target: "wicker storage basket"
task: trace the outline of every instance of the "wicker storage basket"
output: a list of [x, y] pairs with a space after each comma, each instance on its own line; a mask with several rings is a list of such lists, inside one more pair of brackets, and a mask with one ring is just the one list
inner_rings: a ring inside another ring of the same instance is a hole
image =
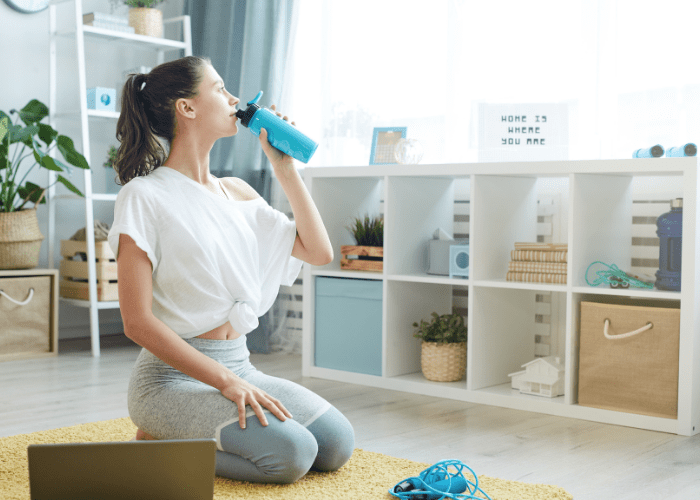
[[442, 382], [450, 382], [462, 380], [466, 373], [466, 362], [467, 342], [441, 344], [434, 342], [427, 342], [423, 341], [421, 349], [421, 365], [422, 373], [428, 380]]
[[129, 11], [129, 26], [134, 28], [136, 34], [155, 37], [162, 38], [163, 34], [163, 22], [162, 11], [152, 8], [131, 8]]
[[40, 251], [44, 237], [39, 228], [36, 208], [11, 212], [0, 213], [0, 269], [6, 270], [11, 269], [31, 269], [38, 266]]

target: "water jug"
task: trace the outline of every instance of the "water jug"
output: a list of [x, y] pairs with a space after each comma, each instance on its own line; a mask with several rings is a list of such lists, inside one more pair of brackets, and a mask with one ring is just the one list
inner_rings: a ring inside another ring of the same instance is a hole
[[682, 228], [682, 198], [676, 198], [671, 203], [671, 211], [663, 214], [657, 218], [657, 234], [660, 240], [659, 263], [659, 269], [656, 273], [656, 289], [665, 290], [680, 291], [681, 283]]
[[262, 96], [264, 91], [260, 91], [254, 99], [247, 103], [248, 107], [246, 110], [239, 109], [236, 114], [242, 125], [248, 128], [254, 135], [259, 136], [261, 128], [266, 128], [268, 136], [268, 140], [273, 147], [298, 160], [307, 163], [316, 151], [318, 144], [302, 133], [294, 126], [277, 115], [272, 111], [257, 104]]

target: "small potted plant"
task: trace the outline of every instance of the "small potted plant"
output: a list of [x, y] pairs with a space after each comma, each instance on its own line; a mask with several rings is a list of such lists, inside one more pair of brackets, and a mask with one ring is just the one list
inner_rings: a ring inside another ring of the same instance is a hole
[[[105, 162], [103, 164], [104, 167], [114, 169], [114, 162], [116, 161], [118, 148], [113, 145], [110, 145]], [[109, 193], [115, 194], [119, 192], [120, 186], [115, 182], [117, 181], [112, 180], [110, 174], [106, 174], [106, 191]]]
[[129, 12], [129, 26], [134, 27], [135, 33], [138, 34], [162, 38], [163, 34], [163, 22], [162, 11], [152, 8], [165, 0], [124, 0], [124, 3], [130, 7]]
[[441, 382], [460, 381], [466, 374], [467, 329], [462, 316], [457, 313], [456, 308], [452, 307], [452, 314], [437, 315], [434, 311], [431, 315], [433, 319], [429, 323], [421, 319], [420, 325], [414, 321], [413, 326], [418, 329], [414, 336], [423, 340], [421, 348], [421, 368], [424, 376], [429, 380]]
[[[43, 188], [25, 179], [36, 165], [60, 173], [57, 177], [57, 181], [79, 196], [84, 196], [72, 183], [62, 175], [66, 170], [71, 176], [72, 168], [60, 160], [49, 155], [54, 148], [58, 149], [65, 162], [82, 169], [90, 168], [85, 158], [76, 151], [72, 140], [68, 137], [60, 134], [48, 124], [40, 122], [50, 114], [48, 108], [38, 100], [33, 99], [21, 110], [11, 109], [9, 115], [0, 110], [0, 269], [31, 269], [38, 265], [41, 243], [44, 238], [40, 231], [36, 211], [37, 205], [46, 203], [45, 192], [50, 186]], [[29, 167], [21, 178], [18, 178], [22, 165], [29, 163]], [[35, 205], [30, 209], [23, 207], [30, 201]], [[16, 118], [13, 123], [10, 116], [14, 114]]]
[[383, 218], [379, 217], [370, 218], [368, 214], [363, 219], [355, 218], [353, 226], [347, 228], [351, 233], [356, 241], [356, 245], [345, 245], [341, 246], [341, 269], [379, 272], [383, 272]]

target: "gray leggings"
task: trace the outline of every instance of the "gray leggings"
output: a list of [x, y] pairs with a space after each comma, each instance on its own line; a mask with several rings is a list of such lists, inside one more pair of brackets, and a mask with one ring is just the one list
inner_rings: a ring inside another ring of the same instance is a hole
[[216, 463], [216, 475], [236, 480], [267, 483], [292, 483], [306, 474], [309, 470], [335, 471], [348, 461], [354, 449], [354, 430], [344, 415], [324, 399], [302, 386], [291, 381], [267, 375], [257, 370], [250, 362], [245, 335], [233, 340], [185, 339], [190, 345], [228, 368], [240, 377], [281, 401], [294, 417], [283, 422], [264, 408], [269, 425], [263, 428], [252, 408], [246, 407], [246, 429], [240, 429], [237, 405], [223, 396], [221, 392], [175, 369], [145, 349], [140, 354], [133, 369], [128, 388], [128, 408], [131, 419], [139, 428], [157, 439], [215, 438], [217, 442]]

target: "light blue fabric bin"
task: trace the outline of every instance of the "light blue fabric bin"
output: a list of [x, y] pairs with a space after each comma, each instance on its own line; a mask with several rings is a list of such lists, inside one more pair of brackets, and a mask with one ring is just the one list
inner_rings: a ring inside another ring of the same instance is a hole
[[342, 278], [316, 277], [315, 334], [315, 366], [359, 373], [381, 376], [382, 330], [382, 281]]

